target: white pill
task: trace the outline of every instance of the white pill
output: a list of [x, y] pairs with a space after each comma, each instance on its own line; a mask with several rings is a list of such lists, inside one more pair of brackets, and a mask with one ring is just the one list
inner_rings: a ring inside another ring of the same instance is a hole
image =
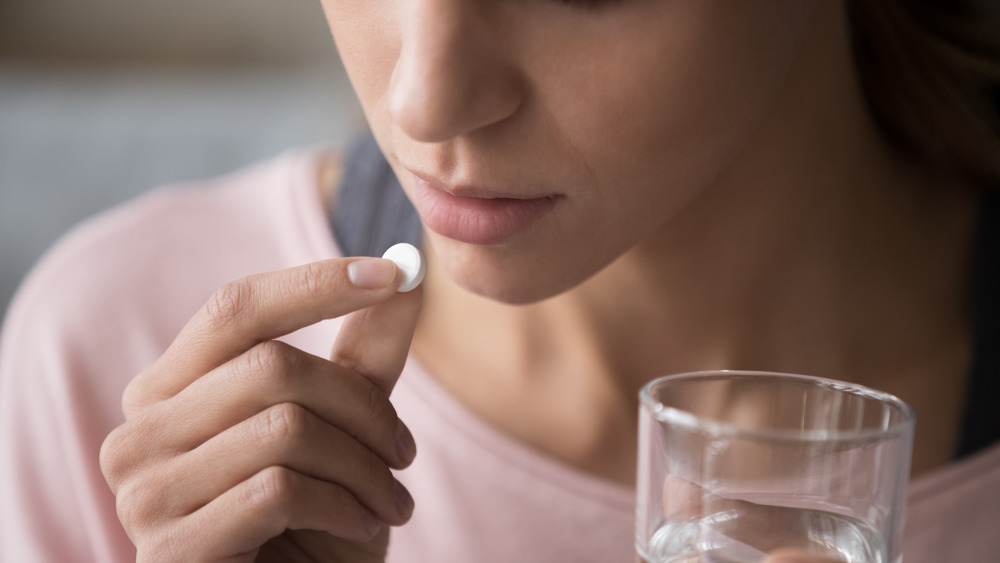
[[394, 262], [403, 276], [403, 280], [398, 288], [397, 292], [408, 292], [416, 288], [422, 281], [426, 272], [426, 260], [420, 250], [408, 243], [398, 243], [391, 247], [383, 254], [382, 258]]

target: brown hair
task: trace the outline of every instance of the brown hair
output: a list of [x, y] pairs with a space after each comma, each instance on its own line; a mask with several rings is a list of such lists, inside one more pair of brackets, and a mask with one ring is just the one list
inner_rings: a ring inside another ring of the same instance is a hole
[[1000, 185], [1000, 11], [995, 0], [849, 0], [848, 5], [855, 59], [865, 94], [877, 120], [889, 138], [910, 155], [957, 174], [970, 183]]

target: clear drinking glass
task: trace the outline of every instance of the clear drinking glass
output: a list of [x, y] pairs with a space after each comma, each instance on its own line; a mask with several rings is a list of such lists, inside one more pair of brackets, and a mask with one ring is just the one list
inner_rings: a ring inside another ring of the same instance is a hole
[[636, 549], [647, 563], [757, 563], [776, 550], [788, 549], [850, 563], [899, 563], [914, 424], [913, 410], [894, 396], [853, 384], [808, 376], [760, 372], [715, 371], [674, 375], [651, 381], [641, 392], [637, 494]]

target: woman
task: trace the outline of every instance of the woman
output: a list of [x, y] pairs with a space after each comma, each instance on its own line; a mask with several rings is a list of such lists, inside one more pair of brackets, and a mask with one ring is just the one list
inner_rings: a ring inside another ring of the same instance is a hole
[[[897, 394], [919, 413], [906, 562], [988, 559], [1000, 546], [979, 518], [998, 512], [997, 447], [956, 462], [974, 380], [965, 375], [983, 362], [970, 312], [981, 186], [998, 179], [998, 140], [981, 95], [998, 63], [995, 35], [979, 36], [959, 18], [936, 27], [931, 6], [791, 0], [763, 2], [612, 0], [325, 2], [323, 7], [379, 149], [363, 144], [342, 163], [323, 153], [296, 154], [202, 186], [157, 193], [81, 229], [51, 254], [26, 283], [7, 323], [3, 354], [3, 449], [3, 503], [4, 554], [13, 559], [432, 561], [631, 561], [636, 395], [641, 384], [662, 373], [720, 368], [791, 371], [853, 381]], [[369, 205], [373, 190], [396, 202], [389, 167], [419, 215], [430, 270], [422, 290], [397, 295], [397, 270], [384, 260], [345, 258], [387, 232], [395, 239], [410, 237], [406, 205]], [[772, 560], [807, 560], [793, 553]]]

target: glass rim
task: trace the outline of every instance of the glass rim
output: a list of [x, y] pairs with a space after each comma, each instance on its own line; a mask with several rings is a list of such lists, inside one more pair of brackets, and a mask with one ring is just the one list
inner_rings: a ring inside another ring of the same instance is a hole
[[[640, 407], [658, 421], [669, 423], [715, 436], [744, 438], [762, 441], [832, 442], [837, 441], [887, 441], [913, 430], [917, 416], [911, 406], [894, 395], [858, 384], [821, 377], [790, 373], [750, 370], [706, 370], [673, 374], [659, 377], [646, 383], [640, 391]], [[898, 410], [902, 415], [900, 420], [884, 428], [873, 428], [858, 430], [819, 429], [815, 430], [775, 429], [747, 429], [732, 423], [710, 419], [676, 407], [666, 406], [652, 397], [651, 391], [654, 386], [665, 383], [688, 381], [710, 377], [717, 379], [735, 379], [757, 376], [767, 376], [795, 380], [811, 384], [819, 384], [833, 390], [868, 398], [890, 405]]]

